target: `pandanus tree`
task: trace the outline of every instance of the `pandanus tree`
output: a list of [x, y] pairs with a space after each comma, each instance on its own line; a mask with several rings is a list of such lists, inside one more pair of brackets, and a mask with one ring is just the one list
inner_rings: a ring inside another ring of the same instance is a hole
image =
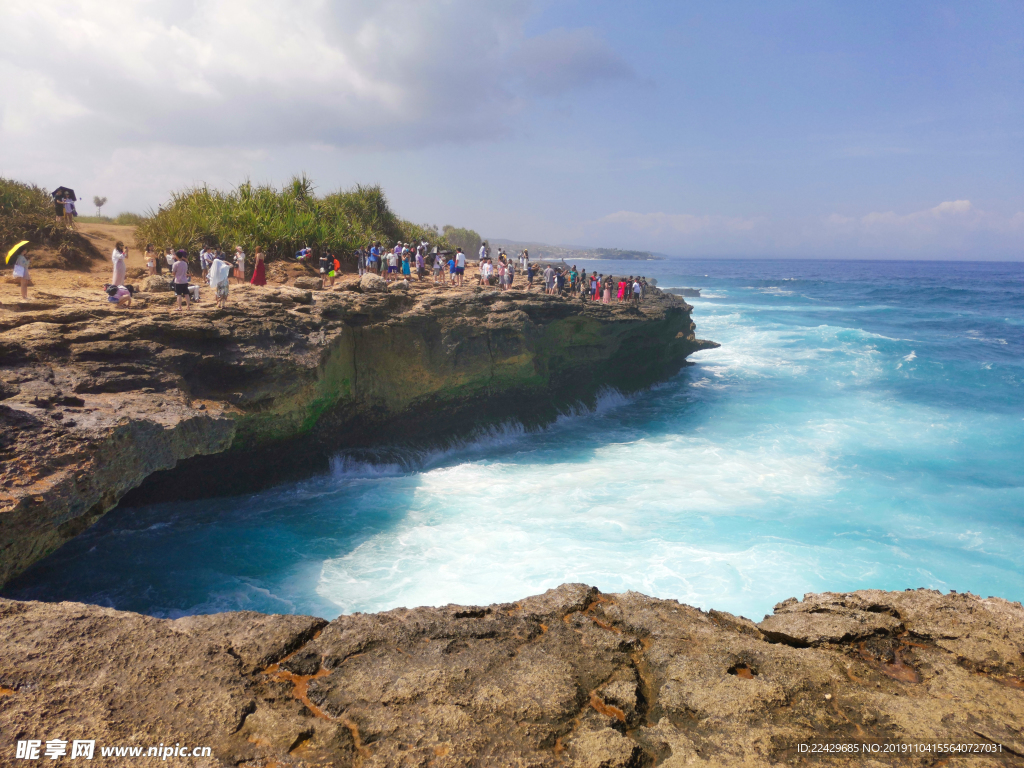
[[390, 246], [397, 241], [416, 242], [425, 239], [444, 248], [450, 248], [450, 242], [434, 230], [400, 219], [391, 209], [383, 190], [377, 186], [360, 186], [318, 197], [313, 182], [304, 175], [296, 177], [281, 189], [245, 182], [229, 192], [197, 187], [174, 193], [169, 203], [150, 215], [136, 230], [137, 241], [193, 251], [205, 244], [218, 245], [226, 249], [240, 244], [248, 253], [260, 245], [269, 260], [289, 257], [302, 248], [334, 252], [341, 260], [352, 262], [354, 249], [376, 240]]

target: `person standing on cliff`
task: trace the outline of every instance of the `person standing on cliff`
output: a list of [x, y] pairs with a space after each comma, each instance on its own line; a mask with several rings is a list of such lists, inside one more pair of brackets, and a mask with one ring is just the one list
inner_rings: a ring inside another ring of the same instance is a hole
[[385, 282], [390, 282], [392, 275], [397, 273], [398, 267], [398, 261], [401, 245], [396, 245], [393, 249], [389, 250], [386, 256], [387, 262], [387, 267], [385, 277]]
[[416, 254], [415, 258], [418, 281], [423, 281], [425, 273], [425, 266], [424, 245], [419, 245], [416, 250]]
[[458, 246], [455, 257], [455, 272], [457, 283], [460, 287], [463, 285], [463, 281], [466, 264], [466, 258], [460, 246], [459, 248]]
[[117, 241], [112, 254], [113, 271], [111, 284], [116, 285], [124, 285], [126, 274], [126, 261], [128, 250], [121, 241]]
[[22, 300], [28, 300], [28, 287], [31, 281], [29, 273], [29, 262], [28, 251], [30, 246], [26, 240], [13, 248], [8, 253], [8, 261], [13, 254], [17, 254], [14, 265], [12, 275], [14, 279], [18, 281]]
[[545, 294], [553, 294], [555, 270], [549, 265], [544, 269], [543, 274], [545, 285]]
[[250, 280], [250, 285], [261, 286], [266, 286], [265, 258], [263, 252], [262, 246], [256, 246], [254, 257], [255, 262], [253, 274]]
[[216, 305], [219, 308], [225, 308], [229, 292], [229, 281], [231, 273], [231, 264], [228, 260], [226, 255], [218, 249], [217, 256], [212, 263], [209, 272], [210, 285], [215, 289]]
[[488, 249], [487, 242], [483, 241], [480, 247], [478, 257], [480, 263], [482, 263], [487, 256]]
[[171, 269], [172, 275], [172, 283], [176, 297], [177, 311], [182, 312], [182, 301], [184, 298], [188, 310], [191, 310], [191, 297], [189, 291], [189, 270], [187, 260], [187, 252], [183, 249], [177, 251], [175, 255], [176, 260]]
[[245, 254], [241, 245], [236, 245], [234, 258], [235, 270], [234, 275], [240, 283], [244, 283], [245, 273]]

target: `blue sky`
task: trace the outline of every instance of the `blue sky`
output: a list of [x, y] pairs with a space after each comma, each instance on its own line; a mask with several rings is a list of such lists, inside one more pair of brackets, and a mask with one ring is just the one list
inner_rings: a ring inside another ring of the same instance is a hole
[[197, 182], [228, 188], [245, 178], [278, 183], [303, 170], [325, 191], [358, 183], [382, 183], [400, 214], [419, 222], [472, 226], [485, 236], [654, 250], [675, 255], [991, 259], [1024, 259], [1024, 4], [1017, 2], [947, 3], [757, 3], [447, 2], [323, 0], [104, 3], [76, 0], [57, 6], [13, 0], [0, 7], [0, 24], [14, 35], [0, 59], [0, 173], [110, 197], [110, 210], [139, 210], [163, 202], [170, 190]]

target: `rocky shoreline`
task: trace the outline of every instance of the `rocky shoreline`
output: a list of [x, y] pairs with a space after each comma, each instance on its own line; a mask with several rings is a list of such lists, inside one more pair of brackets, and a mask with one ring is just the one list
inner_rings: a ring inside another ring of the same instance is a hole
[[[74, 603], [0, 602], [0, 729], [8, 738], [0, 749], [12, 756], [16, 739], [95, 739], [98, 745], [186, 744], [211, 747], [212, 757], [190, 759], [195, 766], [576, 766], [591, 768], [801, 764], [826, 765], [1024, 765], [1024, 607], [1004, 600], [930, 591], [829, 593], [784, 601], [762, 622], [631, 593], [605, 595], [586, 585], [570, 584], [517, 602], [480, 607], [446, 606], [343, 616], [329, 623], [313, 617], [230, 613], [166, 620]], [[884, 745], [981, 745], [982, 755], [920, 753], [893, 758]], [[801, 744], [880, 745], [872, 754], [809, 754]]]
[[416, 281], [383, 291], [380, 278], [348, 279], [331, 291], [292, 286], [233, 286], [227, 309], [215, 309], [208, 298], [199, 310], [179, 315], [168, 311], [173, 301], [165, 281], [150, 277], [131, 310], [116, 310], [100, 299], [46, 294], [31, 302], [0, 306], [0, 585], [84, 530], [131, 493], [135, 502], [187, 498], [251, 490], [299, 474], [323, 470], [332, 450], [422, 438], [436, 440], [514, 418], [529, 423], [553, 419], [565, 405], [591, 402], [603, 387], [638, 390], [677, 372], [692, 352], [717, 345], [696, 338], [689, 304], [656, 288], [640, 307], [583, 302], [519, 290], [504, 292], [476, 287], [440, 290]]

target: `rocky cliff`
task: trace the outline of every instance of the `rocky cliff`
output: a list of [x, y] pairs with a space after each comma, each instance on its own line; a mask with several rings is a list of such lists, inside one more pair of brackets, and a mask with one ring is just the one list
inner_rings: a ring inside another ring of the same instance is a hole
[[[605, 595], [585, 585], [565, 585], [536, 597], [488, 607], [445, 606], [341, 617], [330, 623], [309, 617], [233, 613], [165, 620], [73, 603], [51, 604], [0, 600], [0, 729], [4, 764], [12, 763], [15, 739], [95, 739], [99, 746], [210, 746], [211, 757], [190, 759], [195, 766], [570, 766], [612, 768], [745, 765], [1024, 765], [1024, 608], [1018, 603], [924, 590], [811, 595], [781, 603], [762, 623], [633, 593]], [[813, 754], [811, 745], [831, 745], [840, 751]]]
[[603, 385], [633, 390], [676, 372], [691, 352], [716, 345], [696, 339], [689, 306], [680, 299], [657, 291], [638, 308], [576, 301], [533, 293], [474, 288], [439, 290], [418, 283], [382, 293], [374, 280], [326, 291], [279, 287], [233, 287], [228, 308], [216, 310], [208, 301], [192, 313], [167, 313], [173, 299], [166, 291], [140, 294], [131, 310], [115, 310], [103, 301], [49, 297], [0, 309], [0, 584], [96, 521], [133, 489], [136, 500], [196, 496], [247, 489], [322, 467], [332, 449], [468, 431], [490, 420], [548, 420], [566, 403], [590, 400]]

